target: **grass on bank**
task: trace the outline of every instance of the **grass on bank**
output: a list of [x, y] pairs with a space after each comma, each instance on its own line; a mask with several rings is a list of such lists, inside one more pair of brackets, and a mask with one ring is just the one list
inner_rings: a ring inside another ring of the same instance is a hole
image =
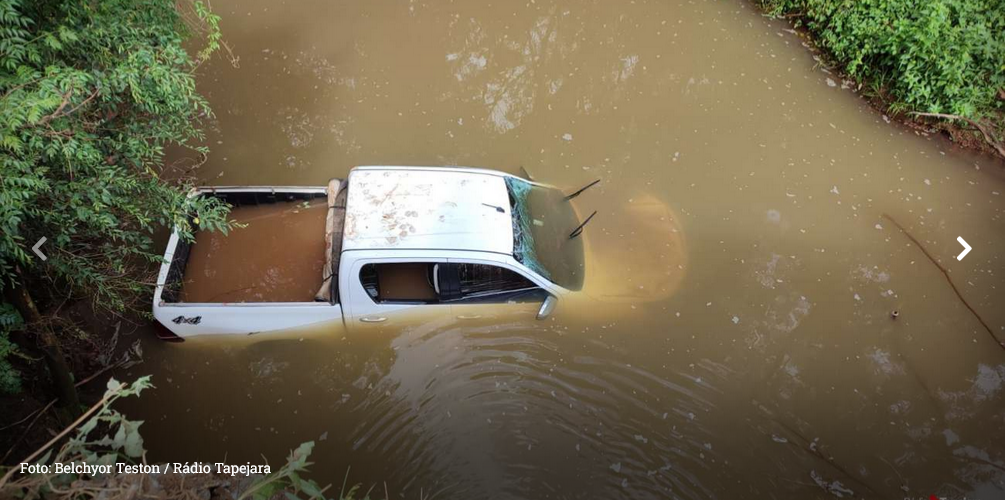
[[874, 95], [883, 96], [892, 114], [950, 115], [961, 124], [981, 128], [988, 141], [999, 154], [1005, 156], [1005, 0], [755, 0], [766, 13], [773, 16], [790, 18], [810, 31], [818, 45], [827, 50], [849, 76], [868, 86]]

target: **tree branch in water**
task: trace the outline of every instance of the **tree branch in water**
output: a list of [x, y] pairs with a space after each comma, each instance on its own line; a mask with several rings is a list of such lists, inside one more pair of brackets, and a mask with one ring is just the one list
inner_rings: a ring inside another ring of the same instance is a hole
[[792, 435], [800, 439], [802, 443], [791, 442], [792, 445], [803, 450], [819, 459], [841, 473], [848, 479], [869, 492], [872, 496], [878, 496], [879, 493], [861, 478], [854, 474], [836, 461], [832, 456], [825, 455], [821, 450], [821, 445], [814, 441], [809, 439], [798, 430], [779, 419], [772, 418], [773, 421]]
[[1005, 344], [996, 337], [991, 328], [979, 314], [968, 302], [961, 293], [951, 278], [948, 272], [924, 247], [919, 241], [915, 238], [898, 222], [889, 214], [883, 213], [882, 215], [889, 220], [903, 232], [907, 238], [911, 240], [922, 252], [942, 273], [960, 301], [963, 303], [986, 330], [989, 336], [994, 340], [995, 344], [1005, 350]]

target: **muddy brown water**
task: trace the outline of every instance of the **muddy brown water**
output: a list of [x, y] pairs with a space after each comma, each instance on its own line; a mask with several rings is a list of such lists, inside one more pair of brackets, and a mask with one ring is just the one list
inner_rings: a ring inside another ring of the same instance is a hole
[[302, 202], [282, 202], [253, 206], [234, 207], [229, 218], [236, 223], [236, 227], [227, 233], [204, 231], [197, 234], [186, 264], [183, 285], [180, 291], [181, 302], [205, 303], [236, 302], [311, 302], [322, 282], [325, 256], [325, 220], [327, 204], [322, 201]]
[[[120, 377], [153, 374], [157, 389], [122, 408], [141, 420], [151, 461], [278, 462], [301, 441], [315, 440], [313, 475], [325, 483], [361, 483], [393, 498], [860, 498], [1005, 498], [1005, 354], [953, 292], [943, 274], [883, 213], [901, 223], [949, 273], [961, 292], [999, 338], [1005, 338], [1005, 222], [1001, 164], [952, 149], [948, 143], [891, 125], [857, 96], [854, 87], [824, 70], [785, 23], [766, 20], [743, 1], [395, 2], [219, 0], [214, 3], [236, 63], [219, 57], [203, 68], [199, 83], [218, 114], [210, 129], [211, 158], [201, 171], [206, 183], [322, 185], [359, 164], [472, 165], [518, 173], [521, 166], [539, 180], [572, 189], [599, 178], [602, 182], [576, 201], [599, 214], [585, 230], [590, 254], [587, 271], [610, 286], [591, 305], [560, 303], [553, 319], [461, 322], [451, 317], [417, 317], [409, 327], [383, 334], [356, 334], [333, 324], [280, 336], [197, 340], [178, 345], [146, 341], [145, 362]], [[974, 247], [962, 262], [957, 235]]]

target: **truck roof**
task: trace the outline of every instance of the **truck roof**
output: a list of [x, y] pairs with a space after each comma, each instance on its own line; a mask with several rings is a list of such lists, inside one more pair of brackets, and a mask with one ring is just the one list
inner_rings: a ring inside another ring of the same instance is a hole
[[506, 254], [513, 254], [513, 234], [510, 202], [504, 174], [486, 170], [463, 168], [420, 167], [358, 167], [350, 171], [342, 251], [388, 249], [457, 250], [490, 252]]

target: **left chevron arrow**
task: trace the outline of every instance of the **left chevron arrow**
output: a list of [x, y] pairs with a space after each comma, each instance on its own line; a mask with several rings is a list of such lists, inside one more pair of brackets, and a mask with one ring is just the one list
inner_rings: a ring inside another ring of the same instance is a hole
[[46, 261], [47, 257], [39, 248], [47, 241], [47, 237], [42, 236], [31, 249], [38, 257], [42, 259], [42, 261]]

